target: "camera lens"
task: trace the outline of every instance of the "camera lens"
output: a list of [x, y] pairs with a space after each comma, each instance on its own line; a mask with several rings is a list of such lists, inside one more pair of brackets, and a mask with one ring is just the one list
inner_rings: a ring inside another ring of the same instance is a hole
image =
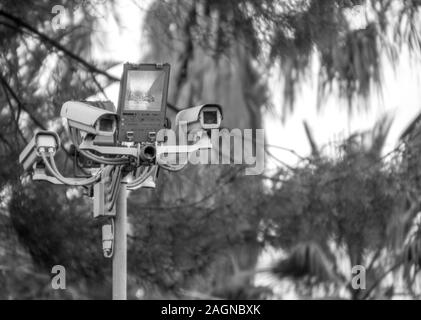
[[106, 117], [99, 119], [99, 131], [110, 132], [114, 131], [113, 130], [114, 123], [114, 119], [110, 118], [104, 118]]
[[203, 120], [204, 124], [216, 124], [218, 122], [217, 115], [217, 111], [204, 111], [203, 114]]
[[150, 145], [146, 146], [145, 145], [141, 151], [141, 158], [144, 160], [148, 161], [153, 160], [156, 156], [156, 150], [154, 146]]

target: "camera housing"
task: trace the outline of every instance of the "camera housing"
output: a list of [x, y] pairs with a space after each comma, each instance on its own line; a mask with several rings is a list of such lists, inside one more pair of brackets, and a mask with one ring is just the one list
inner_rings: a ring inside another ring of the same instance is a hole
[[69, 101], [63, 104], [60, 115], [67, 120], [68, 126], [85, 132], [90, 134], [107, 137], [111, 137], [116, 133], [119, 119], [116, 113], [94, 105], [95, 103], [74, 101]]
[[126, 63], [124, 66], [122, 79], [120, 83], [120, 88], [118, 108], [118, 113], [121, 119], [119, 128], [118, 137], [118, 142], [153, 143], [156, 141], [156, 136], [159, 130], [165, 127], [166, 121], [166, 110], [170, 68], [170, 64], [134, 64]]
[[40, 148], [43, 148], [49, 151], [53, 150], [55, 153], [59, 148], [60, 144], [60, 140], [58, 134], [52, 131], [38, 131], [31, 140], [21, 153], [19, 157], [19, 162], [23, 167], [25, 171], [33, 169], [35, 164], [42, 162], [41, 156], [39, 152]]
[[216, 104], [206, 104], [202, 105], [185, 109], [177, 113], [175, 120], [175, 125], [178, 129], [182, 123], [187, 124], [187, 129], [189, 133], [193, 131], [197, 131], [201, 129], [206, 130], [216, 129], [220, 128], [222, 119], [222, 109], [220, 105]]

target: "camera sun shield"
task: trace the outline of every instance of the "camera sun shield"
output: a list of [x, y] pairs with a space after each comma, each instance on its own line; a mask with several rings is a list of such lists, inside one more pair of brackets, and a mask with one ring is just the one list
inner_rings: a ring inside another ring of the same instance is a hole
[[167, 100], [170, 66], [169, 64], [133, 64], [125, 63], [122, 78], [120, 85], [118, 112], [121, 118], [118, 136], [119, 142], [129, 142], [142, 143], [155, 142], [157, 132], [161, 129], [165, 127], [165, 120]]
[[207, 130], [216, 129], [220, 128], [222, 119], [222, 106], [215, 104], [206, 104], [197, 106], [184, 109], [177, 113], [175, 120], [175, 127], [177, 131], [182, 123], [186, 123], [188, 132], [200, 130]]
[[68, 126], [94, 135], [107, 136], [113, 136], [117, 130], [118, 116], [112, 111], [108, 111], [105, 107], [101, 106], [97, 103], [73, 101], [69, 101], [64, 103], [61, 110], [61, 116], [67, 120]]

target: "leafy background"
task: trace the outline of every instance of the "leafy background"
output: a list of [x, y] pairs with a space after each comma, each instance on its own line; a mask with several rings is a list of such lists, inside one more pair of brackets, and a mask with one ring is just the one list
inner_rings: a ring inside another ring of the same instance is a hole
[[[384, 155], [383, 148], [393, 119], [384, 115], [370, 131], [355, 133], [331, 146], [319, 146], [307, 123], [305, 129], [312, 152], [292, 167], [277, 159], [276, 173], [245, 177], [242, 166], [192, 166], [177, 174], [161, 172], [157, 189], [133, 193], [129, 200], [129, 298], [220, 298], [224, 299], [281, 298], [285, 295], [274, 288], [289, 285], [299, 298], [360, 299], [420, 298], [419, 271], [421, 264], [419, 154], [419, 119], [415, 118], [392, 152]], [[153, 1], [147, 11], [144, 33], [150, 44], [143, 61], [169, 61], [172, 66], [169, 113], [172, 117], [177, 109], [210, 101], [224, 106], [224, 126], [228, 128], [262, 128], [262, 111], [279, 108], [285, 123], [293, 110], [303, 82], [309, 75], [314, 57], [319, 60], [318, 89], [319, 108], [323, 108], [324, 97], [336, 95], [343, 101], [337, 108], [345, 108], [352, 117], [370, 107], [369, 95], [382, 88], [383, 53], [396, 66], [405, 47], [419, 60], [421, 46], [419, 9], [421, 1], [340, 0], [312, 1], [182, 0], [178, 1]], [[56, 1], [70, 9], [66, 29], [52, 29], [51, 1], [6, 1], [0, 3], [0, 202], [0, 297], [4, 299], [97, 299], [110, 297], [110, 261], [101, 257], [99, 225], [91, 216], [91, 200], [77, 190], [24, 181], [16, 159], [36, 129], [54, 128], [64, 142], [57, 161], [67, 175], [72, 172], [69, 142], [58, 116], [61, 105], [70, 99], [85, 99], [103, 92], [109, 85], [120, 80], [108, 71], [122, 61], [98, 61], [92, 58], [95, 28], [99, 26], [98, 6], [108, 19], [119, 21], [118, 2]], [[283, 106], [271, 104], [268, 74], [273, 68], [281, 68]], [[54, 264], [65, 265], [67, 272], [67, 291], [51, 291], [50, 272]], [[366, 266], [367, 289], [357, 291], [351, 287], [351, 268], [356, 265]], [[283, 253], [266, 268], [258, 268], [257, 259], [269, 247]], [[353, 26], [353, 10], [364, 10], [366, 19], [362, 26]], [[256, 275], [266, 275], [273, 285], [261, 287], [255, 283]], [[269, 159], [274, 156], [266, 149]]]

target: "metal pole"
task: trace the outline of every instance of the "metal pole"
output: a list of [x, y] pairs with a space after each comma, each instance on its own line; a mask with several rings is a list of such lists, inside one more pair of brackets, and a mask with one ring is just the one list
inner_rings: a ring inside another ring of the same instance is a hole
[[112, 294], [113, 300], [127, 300], [127, 194], [126, 183], [122, 182], [120, 186], [118, 197], [116, 201], [116, 212], [114, 236], [114, 248], [112, 268]]

